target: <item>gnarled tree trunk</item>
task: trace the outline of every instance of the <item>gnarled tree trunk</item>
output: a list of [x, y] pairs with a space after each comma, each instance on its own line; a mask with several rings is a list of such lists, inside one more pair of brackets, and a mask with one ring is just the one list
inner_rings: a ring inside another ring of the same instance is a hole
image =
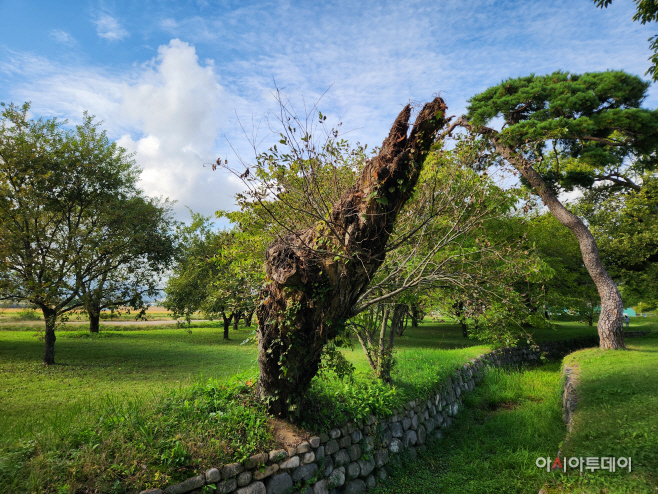
[[[419, 113], [411, 132], [407, 137], [411, 108], [408, 104], [398, 116], [378, 155], [366, 165], [356, 184], [345, 191], [338, 202], [334, 205], [327, 221], [335, 234], [331, 234], [328, 224], [318, 224], [307, 230], [287, 235], [271, 244], [266, 250], [266, 270], [269, 280], [262, 289], [260, 303], [257, 309], [260, 375], [258, 385], [260, 396], [266, 400], [272, 413], [285, 416], [300, 399], [318, 370], [323, 347], [349, 317], [353, 307], [384, 260], [386, 244], [400, 210], [409, 198], [416, 184], [424, 161], [437, 133], [445, 124], [445, 104], [441, 98], [435, 98], [431, 103], [427, 103]], [[328, 240], [337, 255], [323, 256], [316, 248], [326, 251], [328, 247], [317, 244]]]

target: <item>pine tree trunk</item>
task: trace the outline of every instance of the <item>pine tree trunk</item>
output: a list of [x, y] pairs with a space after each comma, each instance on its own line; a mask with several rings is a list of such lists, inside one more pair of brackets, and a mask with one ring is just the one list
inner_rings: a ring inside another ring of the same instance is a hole
[[45, 324], [45, 347], [43, 359], [43, 365], [51, 365], [55, 364], [55, 345], [56, 337], [55, 333], [56, 319], [56, 315], [55, 311], [42, 308]]
[[623, 303], [620, 293], [612, 279], [605, 269], [600, 259], [597, 245], [593, 236], [581, 219], [562, 205], [556, 195], [530, 163], [521, 156], [501, 143], [497, 138], [497, 133], [491, 129], [481, 132], [489, 136], [497, 151], [501, 155], [518, 170], [540, 197], [544, 204], [558, 221], [571, 230], [578, 240], [584, 264], [596, 286], [601, 300], [601, 312], [597, 326], [600, 342], [600, 349], [621, 349], [625, 348], [622, 326], [623, 322]]
[[[260, 396], [268, 402], [271, 413], [287, 417], [292, 405], [299, 403], [312, 379], [317, 373], [322, 350], [326, 342], [336, 335], [336, 331], [351, 315], [352, 308], [384, 260], [386, 244], [400, 210], [409, 198], [416, 184], [424, 161], [437, 133], [445, 124], [443, 99], [436, 98], [422, 109], [411, 132], [407, 137], [411, 108], [408, 104], [397, 118], [377, 157], [369, 161], [355, 185], [346, 190], [333, 208], [327, 220], [336, 235], [332, 235], [328, 226], [321, 224], [295, 234], [289, 234], [271, 244], [266, 250], [266, 272], [270, 281], [263, 288], [257, 311], [260, 373], [258, 388]], [[327, 240], [340, 256], [323, 256], [313, 249], [320, 240]]]

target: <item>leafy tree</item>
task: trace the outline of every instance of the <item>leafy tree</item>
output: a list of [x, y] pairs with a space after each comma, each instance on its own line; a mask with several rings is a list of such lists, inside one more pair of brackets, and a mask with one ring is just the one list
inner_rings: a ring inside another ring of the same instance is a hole
[[638, 190], [621, 188], [605, 190], [592, 189], [579, 202], [579, 206], [601, 248], [603, 258], [614, 276], [618, 280], [627, 305], [632, 305], [642, 302], [651, 305], [658, 301], [658, 176], [646, 174], [638, 182], [641, 186]]
[[174, 313], [174, 317], [183, 317], [190, 323], [192, 314], [200, 311], [208, 318], [213, 319], [221, 316], [224, 324], [224, 339], [229, 339], [230, 323], [238, 313], [253, 311], [257, 289], [262, 279], [260, 257], [252, 258], [248, 256], [249, 249], [241, 248], [247, 240], [242, 233], [232, 230], [214, 230], [209, 219], [193, 212], [191, 225], [178, 228], [181, 244], [176, 266], [165, 288], [166, 298], [163, 305]]
[[[658, 20], [658, 3], [654, 0], [634, 0], [637, 7], [636, 13], [633, 17], [633, 21], [639, 21], [644, 24]], [[647, 70], [646, 74], [650, 74], [653, 81], [658, 81], [658, 36], [653, 36], [648, 39], [650, 43], [650, 48], [654, 53], [649, 59], [652, 63], [651, 67]], [[613, 0], [591, 0], [600, 8], [606, 8], [611, 4]]]
[[527, 291], [530, 300], [541, 300], [541, 305], [535, 309], [548, 312], [548, 316], [565, 312], [577, 315], [580, 319], [588, 322], [592, 326], [596, 309], [600, 304], [600, 299], [596, 288], [583, 263], [578, 243], [567, 227], [561, 225], [551, 214], [542, 214], [528, 219], [518, 228], [526, 230], [528, 243], [533, 245], [541, 258], [550, 268], [553, 272], [552, 276], [539, 283], [525, 283], [519, 289]]
[[[19, 108], [12, 105], [3, 107], [0, 131], [0, 297], [5, 300], [25, 300], [41, 309], [45, 320], [45, 347], [43, 364], [54, 364], [56, 322], [63, 314], [89, 303], [89, 291], [98, 290], [102, 280], [112, 279], [114, 273], [143, 262], [156, 271], [165, 268], [172, 251], [172, 238], [168, 229], [169, 206], [143, 196], [136, 184], [140, 171], [127, 153], [108, 139], [91, 117], [85, 114], [83, 123], [69, 130], [58, 120], [28, 119], [29, 103]], [[134, 272], [130, 279], [137, 285], [146, 280]], [[115, 286], [128, 286], [117, 280]], [[153, 224], [142, 221], [159, 220]]]
[[[627, 177], [614, 175], [631, 157], [641, 157], [637, 161], [645, 169], [655, 168], [655, 152], [658, 145], [658, 112], [639, 108], [648, 84], [626, 73], [609, 71], [579, 75], [558, 72], [545, 76], [530, 76], [507, 80], [471, 98], [468, 114], [457, 120], [452, 127], [463, 126], [487, 139], [494, 159], [486, 164], [510, 165], [521, 175], [522, 181], [534, 191], [557, 219], [571, 230], [578, 240], [585, 265], [598, 289], [602, 304], [598, 328], [602, 348], [623, 348], [622, 318], [623, 304], [616, 285], [602, 264], [594, 237], [580, 218], [564, 207], [558, 198], [558, 192], [574, 187], [587, 188], [598, 182], [618, 180], [633, 188]], [[485, 126], [496, 117], [504, 121], [500, 130]]]

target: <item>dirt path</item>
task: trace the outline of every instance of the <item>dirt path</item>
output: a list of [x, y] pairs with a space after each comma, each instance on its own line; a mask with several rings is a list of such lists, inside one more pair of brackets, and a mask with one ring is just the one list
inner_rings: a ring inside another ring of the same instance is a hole
[[[162, 325], [174, 325], [178, 322], [175, 320], [150, 320], [146, 321], [101, 321], [101, 326], [124, 326], [135, 325], [139, 326], [141, 325], [145, 326]], [[4, 322], [0, 323], [0, 326], [18, 325], [39, 326], [44, 325], [43, 321], [27, 321], [23, 322]], [[69, 321], [63, 324], [68, 325], [79, 325], [88, 324], [88, 321]], [[207, 322], [210, 320], [193, 320], [192, 323], [201, 322]]]

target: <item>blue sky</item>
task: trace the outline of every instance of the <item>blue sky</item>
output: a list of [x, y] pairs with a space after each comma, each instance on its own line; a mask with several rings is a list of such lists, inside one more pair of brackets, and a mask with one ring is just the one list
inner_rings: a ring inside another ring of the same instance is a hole
[[[633, 0], [617, 0], [606, 10], [597, 9], [591, 0], [547, 0], [329, 1], [272, 2], [258, 1], [63, 1], [0, 0], [0, 101], [19, 103], [31, 100], [33, 116], [56, 116], [77, 123], [85, 109], [103, 121], [109, 135], [132, 153], [143, 170], [141, 185], [149, 195], [162, 195], [176, 200], [179, 219], [189, 219], [185, 206], [210, 216], [218, 209], [230, 209], [239, 184], [232, 176], [202, 166], [223, 155], [235, 164], [232, 147], [248, 160], [251, 149], [237, 119], [251, 132], [251, 125], [277, 108], [272, 93], [275, 83], [301, 112], [330, 88], [319, 104], [331, 122], [343, 121], [350, 140], [378, 146], [403, 104], [427, 100], [439, 92], [446, 100], [450, 114], [462, 114], [471, 96], [504, 79], [534, 73], [541, 74], [560, 69], [577, 73], [618, 68], [642, 76], [648, 67], [648, 39], [658, 27], [632, 22]], [[652, 87], [644, 106], [656, 108], [658, 92]], [[267, 138], [267, 124], [262, 124], [259, 137]]]

